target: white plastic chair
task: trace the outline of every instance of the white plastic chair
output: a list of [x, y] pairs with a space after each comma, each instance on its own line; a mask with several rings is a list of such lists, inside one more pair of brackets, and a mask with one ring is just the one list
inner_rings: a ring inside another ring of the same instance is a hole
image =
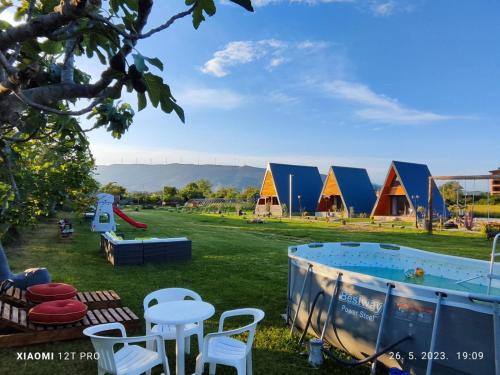
[[[224, 312], [221, 316], [219, 322], [218, 333], [210, 333], [205, 336], [203, 350], [198, 356], [196, 362], [196, 375], [202, 375], [205, 363], [209, 363], [209, 375], [215, 375], [216, 369], [216, 365], [220, 364], [235, 367], [238, 375], [252, 375], [252, 354], [251, 352], [257, 324], [264, 318], [265, 314], [262, 310], [251, 308], [244, 308]], [[226, 318], [236, 316], [253, 316], [253, 322], [245, 326], [235, 329], [224, 331], [224, 322]], [[230, 337], [248, 332], [248, 335], [246, 343]]]
[[[98, 363], [98, 375], [103, 375], [107, 373], [119, 375], [138, 375], [150, 370], [157, 365], [162, 365], [166, 375], [170, 375], [168, 363], [161, 335], [151, 335], [132, 337], [127, 337], [125, 327], [120, 323], [110, 323], [93, 326], [85, 329], [83, 333], [90, 338], [95, 349], [99, 356]], [[129, 345], [138, 342], [147, 342], [152, 341], [156, 342], [157, 351], [150, 350], [138, 345]], [[99, 336], [98, 333], [112, 330], [120, 330], [122, 337]], [[115, 345], [124, 345], [115, 352]]]
[[[202, 301], [201, 296], [195, 292], [191, 290], [183, 288], [166, 288], [152, 292], [146, 296], [143, 302], [144, 312], [148, 309], [153, 301], [160, 303], [182, 300], [187, 299], [192, 299], [198, 301]], [[203, 344], [203, 322], [197, 322], [184, 325], [185, 349], [187, 354], [190, 354], [190, 337], [193, 335], [197, 335], [199, 352], [201, 353]], [[176, 329], [175, 325], [155, 325], [151, 324], [148, 331], [155, 334], [160, 334], [164, 340], [176, 340]]]

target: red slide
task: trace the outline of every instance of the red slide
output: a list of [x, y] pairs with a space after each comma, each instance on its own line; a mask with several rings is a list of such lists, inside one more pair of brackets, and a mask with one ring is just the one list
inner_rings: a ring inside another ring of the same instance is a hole
[[147, 229], [147, 224], [135, 221], [135, 220], [131, 218], [127, 215], [121, 210], [117, 207], [113, 206], [113, 212], [116, 214], [125, 221], [136, 228]]

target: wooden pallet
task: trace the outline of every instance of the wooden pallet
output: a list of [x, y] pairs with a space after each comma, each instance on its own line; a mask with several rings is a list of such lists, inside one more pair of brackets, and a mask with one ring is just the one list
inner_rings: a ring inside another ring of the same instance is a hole
[[[78, 292], [75, 299], [86, 304], [89, 309], [98, 309], [114, 307], [119, 307], [122, 305], [120, 296], [114, 290], [108, 290], [106, 291]], [[25, 291], [19, 288], [11, 287], [0, 295], [0, 301], [10, 302], [9, 303], [18, 307], [28, 308], [34, 306], [35, 304], [27, 300]]]
[[84, 319], [78, 322], [64, 325], [42, 325], [30, 323], [27, 319], [27, 313], [26, 309], [16, 307], [8, 303], [0, 301], [0, 327], [7, 331], [15, 330], [15, 333], [0, 334], [0, 348], [23, 346], [49, 342], [75, 339], [83, 337], [83, 330], [90, 326], [107, 323], [118, 322], [124, 324], [126, 328], [131, 330], [139, 328], [141, 323], [138, 317], [127, 307], [108, 308], [98, 309], [89, 309]]

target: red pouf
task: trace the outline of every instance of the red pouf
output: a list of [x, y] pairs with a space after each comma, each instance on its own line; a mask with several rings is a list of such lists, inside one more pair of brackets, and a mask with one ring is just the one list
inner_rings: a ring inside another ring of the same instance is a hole
[[30, 301], [36, 303], [59, 300], [71, 299], [77, 294], [77, 289], [71, 285], [62, 283], [47, 283], [45, 284], [40, 284], [28, 287], [26, 294], [26, 298]]
[[28, 320], [33, 323], [42, 324], [64, 324], [76, 322], [84, 318], [88, 308], [85, 304], [76, 300], [69, 299], [65, 300], [61, 300], [44, 302], [30, 309], [28, 313]]

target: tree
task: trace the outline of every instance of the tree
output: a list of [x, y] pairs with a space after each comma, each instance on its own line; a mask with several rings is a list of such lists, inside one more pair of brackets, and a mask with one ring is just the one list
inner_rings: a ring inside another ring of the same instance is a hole
[[232, 187], [221, 187], [211, 195], [215, 198], [238, 198], [241, 196], [240, 195], [239, 191]]
[[240, 194], [242, 198], [249, 200], [254, 200], [259, 196], [260, 190], [260, 188], [248, 186], [250, 187], [246, 187]]
[[178, 197], [178, 191], [176, 187], [172, 186], [164, 186], [163, 189], [163, 201], [167, 202], [173, 200]]
[[101, 189], [99, 190], [104, 193], [110, 194], [114, 196], [122, 197], [122, 196], [126, 195], [127, 191], [125, 187], [119, 185], [115, 182], [111, 182], [99, 188]]
[[456, 203], [457, 197], [457, 192], [460, 200], [463, 194], [463, 187], [456, 181], [450, 181], [445, 183], [439, 189], [441, 193], [447, 204], [449, 204]]
[[[175, 112], [184, 123], [184, 112], [175, 99], [169, 86], [159, 74], [164, 69], [161, 59], [142, 55], [139, 50], [140, 42], [168, 29], [180, 19], [191, 16], [194, 28], [198, 28], [206, 15], [211, 16], [216, 12], [214, 0], [186, 0], [186, 9], [172, 16], [159, 25], [149, 28], [148, 22], [153, 9], [153, 0], [111, 0], [104, 2], [100, 0], [0, 0], [0, 13], [10, 8], [15, 10], [16, 25], [12, 25], [2, 19], [0, 23], [0, 168], [1, 172], [0, 191], [2, 202], [0, 222], [6, 222], [8, 211], [26, 212], [37, 205], [32, 201], [22, 201], [23, 195], [19, 189], [22, 184], [15, 180], [21, 176], [17, 173], [20, 144], [38, 140], [53, 142], [79, 138], [82, 145], [86, 142], [85, 132], [104, 127], [114, 137], [119, 138], [133, 122], [134, 111], [130, 104], [120, 101], [123, 91], [134, 92], [138, 100], [137, 110], [141, 111], [149, 104], [167, 113]], [[78, 68], [75, 57], [91, 59], [93, 64], [99, 64], [104, 68], [100, 77], [91, 77]], [[85, 114], [95, 122], [85, 129], [75, 117]], [[230, 0], [252, 12], [251, 0]]]
[[194, 182], [197, 184], [199, 190], [202, 192], [203, 196], [203, 197], [207, 198], [211, 196], [212, 194], [212, 186], [211, 182], [205, 179], [200, 179]]
[[202, 189], [200, 188], [196, 182], [193, 182], [189, 183], [185, 186], [179, 191], [179, 195], [185, 200], [194, 199], [205, 198], [204, 193]]

